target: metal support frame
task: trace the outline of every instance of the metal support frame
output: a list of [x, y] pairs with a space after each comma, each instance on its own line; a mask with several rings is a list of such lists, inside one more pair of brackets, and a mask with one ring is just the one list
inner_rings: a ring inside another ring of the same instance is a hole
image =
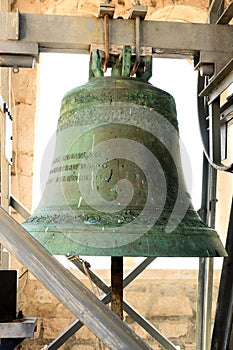
[[[76, 332], [84, 325], [80, 320], [75, 320], [67, 329], [48, 345], [48, 350], [56, 350], [62, 345]], [[141, 262], [138, 266], [130, 271], [125, 277], [123, 281], [123, 289], [134, 280], [155, 258], [153, 257], [149, 257]], [[106, 286], [104, 282], [98, 277], [89, 269], [88, 271], [91, 278], [94, 283], [99, 286], [99, 287], [106, 295], [100, 300], [107, 305], [111, 300], [111, 294], [108, 286]], [[75, 259], [74, 264], [84, 273], [83, 265], [80, 260]], [[68, 258], [73, 262], [73, 257]]]
[[[221, 277], [219, 293], [218, 295], [217, 308], [213, 332], [211, 350], [225, 350], [229, 344], [232, 325], [233, 299], [233, 260], [232, 262], [233, 256], [233, 200], [232, 198], [231, 210], [229, 222], [227, 238], [226, 245], [226, 249], [228, 253], [228, 257], [224, 258], [223, 267]], [[227, 348], [230, 349], [230, 347]]]
[[[0, 204], [8, 211], [8, 199], [5, 197], [9, 195], [9, 165], [6, 161], [4, 154], [5, 154], [5, 145], [4, 147], [5, 139], [5, 119], [2, 115], [1, 112], [4, 113], [4, 102], [9, 103], [10, 94], [9, 92], [10, 88], [9, 83], [9, 69], [0, 69], [0, 117], [1, 117], [0, 122], [0, 148], [1, 146], [0, 152], [1, 158], [0, 163], [1, 161], [0, 168], [1, 168], [0, 173]], [[5, 268], [9, 268], [9, 257], [0, 243], [0, 267]], [[6, 13], [10, 13], [10, 0], [4, 1], [0, 1], [0, 11], [4, 11]]]
[[[197, 318], [196, 322], [197, 326], [196, 341], [196, 350], [210, 350], [211, 326], [212, 296], [213, 280], [213, 259], [207, 258], [200, 258], [199, 261], [198, 287], [197, 310]], [[211, 175], [212, 171], [205, 156], [204, 155], [203, 162], [203, 170], [202, 193], [202, 199], [200, 215], [205, 223], [210, 224], [211, 221], [212, 227], [214, 226], [214, 220], [215, 210], [210, 212], [211, 207], [210, 204], [212, 202], [215, 207], [215, 193], [214, 188], [216, 187], [210, 184], [216, 184], [215, 178]], [[210, 215], [213, 218], [210, 221]], [[215, 170], [213, 175], [217, 172]]]
[[[0, 11], [0, 55], [14, 55], [15, 59], [15, 66], [22, 55], [38, 59], [39, 52], [65, 52], [88, 53], [90, 49], [90, 44], [105, 45], [104, 26], [104, 19], [92, 17], [78, 17], [31, 14], [19, 13], [18, 40], [8, 40], [5, 30], [8, 14]], [[218, 53], [218, 60], [227, 63], [233, 52], [233, 30], [232, 26], [220, 26], [216, 24], [210, 24], [171, 22], [161, 22], [144, 20], [140, 22], [140, 45], [143, 47], [151, 47], [154, 57], [189, 57], [197, 56], [201, 53], [212, 53], [213, 63], [215, 63], [215, 54]], [[114, 47], [128, 45], [135, 46], [135, 19], [130, 19], [126, 20], [109, 18], [108, 24], [109, 32], [109, 48], [111, 51]], [[215, 72], [216, 75], [223, 65]], [[51, 28], [56, 28], [56, 30], [51, 30]], [[124, 36], [121, 35], [123, 30]]]
[[20, 214], [25, 220], [29, 218], [31, 214], [25, 206], [23, 206], [23, 204], [18, 201], [15, 197], [11, 195], [10, 198], [10, 206], [16, 210], [16, 212]]
[[[220, 149], [222, 141], [219, 129], [224, 123], [227, 127], [229, 121], [228, 116], [232, 111], [232, 99], [228, 101], [227, 108], [219, 107], [219, 96], [233, 81], [232, 68], [233, 46], [233, 26], [222, 26], [218, 25], [229, 23], [233, 14], [233, 8], [232, 1], [224, 11], [224, 0], [212, 0], [209, 11], [209, 24], [197, 24], [170, 22], [140, 21], [140, 44], [144, 51], [150, 50], [153, 57], [195, 58], [196, 68], [205, 73], [207, 68], [211, 67], [209, 77], [203, 89], [199, 92], [202, 103], [208, 99], [209, 108], [212, 112], [211, 120], [212, 144], [207, 147], [208, 151], [206, 155], [210, 164], [218, 170], [232, 171], [232, 165], [222, 166], [222, 153]], [[99, 47], [105, 45], [104, 30], [104, 18], [57, 16], [13, 13], [15, 14], [0, 12], [0, 66], [23, 67], [32, 67], [35, 59], [38, 60], [40, 52], [65, 52], [88, 53], [92, 45]], [[136, 47], [135, 28], [135, 20], [108, 19], [109, 52], [120, 51], [126, 42], [132, 47]], [[203, 262], [199, 276], [202, 291], [199, 296], [199, 301], [207, 305], [206, 311], [201, 313], [201, 320], [199, 328], [203, 330], [201, 337], [202, 344], [196, 348], [200, 350], [209, 350], [209, 334], [210, 318], [208, 309], [210, 305], [212, 288], [211, 283], [211, 263], [208, 269], [205, 261]], [[12, 197], [9, 203], [16, 208], [21, 208]], [[114, 329], [125, 339], [126, 334], [121, 329]], [[210, 271], [210, 279], [206, 284], [206, 271]], [[10, 245], [17, 257], [17, 252], [12, 241]], [[42, 254], [40, 263], [43, 271], [44, 258]], [[210, 188], [210, 179], [208, 174], [206, 186]], [[43, 279], [37, 268], [35, 273]], [[147, 322], [145, 329], [151, 329]], [[22, 211], [23, 216], [27, 215], [27, 211]], [[212, 206], [212, 220], [214, 217], [214, 211]], [[210, 210], [207, 201], [206, 211]], [[18, 226], [13, 225], [15, 230], [19, 230]], [[103, 315], [104, 321], [106, 316], [104, 310]], [[125, 341], [133, 341], [131, 337]], [[47, 287], [49, 281], [44, 281]], [[209, 132], [203, 133], [209, 136]], [[6, 11], [5, 7], [0, 9]], [[124, 301], [124, 308], [127, 307]], [[51, 28], [56, 28], [52, 32]]]
[[208, 22], [211, 23], [216, 23], [219, 18], [223, 12], [224, 8], [224, 0], [211, 0], [210, 3], [208, 14]]
[[[227, 157], [226, 147], [227, 141], [227, 129], [230, 123], [231, 117], [228, 117], [232, 111], [232, 100], [220, 108], [220, 96], [229, 86], [233, 80], [232, 70], [233, 68], [233, 61], [231, 56], [223, 65], [220, 58], [222, 67], [212, 76], [209, 73], [205, 79], [199, 76], [198, 96], [198, 107], [200, 127], [203, 142], [204, 150], [206, 157], [204, 161], [203, 184], [203, 192], [202, 211], [204, 208], [203, 218], [211, 227], [215, 227], [216, 192], [217, 174], [217, 170], [233, 172], [233, 168], [232, 164], [226, 166], [221, 161]], [[220, 286], [215, 325], [211, 344], [211, 311], [213, 280], [213, 261], [205, 259], [200, 261], [199, 278], [199, 303], [197, 319], [200, 324], [197, 334], [197, 350], [226, 350], [226, 346], [229, 336], [229, 319], [232, 309], [229, 304], [229, 298], [221, 298], [225, 296], [222, 290], [225, 286], [226, 273], [230, 271], [225, 268]], [[233, 14], [233, 8], [231, 2], [224, 12], [224, 0], [213, 0], [210, 4], [208, 22], [212, 24], [229, 23]], [[224, 311], [220, 308], [228, 308], [228, 316], [223, 320], [221, 317]], [[221, 330], [221, 322], [225, 325], [228, 323], [227, 329], [224, 334]], [[228, 275], [229, 284], [231, 286], [232, 276]], [[224, 137], [222, 137], [222, 130], [224, 130]], [[220, 331], [216, 329], [219, 325]]]
[[228, 6], [222, 13], [219, 17], [216, 23], [219, 24], [228, 24], [231, 20], [233, 16], [233, 2], [230, 2]]
[[27, 338], [31, 338], [34, 336], [34, 332], [37, 324], [37, 318], [32, 317], [30, 318], [24, 318], [23, 320], [15, 322], [0, 323], [0, 340], [9, 338], [11, 339], [16, 338], [14, 339]]
[[17, 259], [39, 280], [77, 317], [99, 338], [112, 350], [144, 350], [152, 349], [139, 337], [108, 308], [83, 284], [70, 272], [66, 269], [43, 247], [19, 224], [7, 213], [4, 209], [0, 208], [0, 240]]
[[[126, 313], [136, 322], [143, 328], [161, 345], [168, 350], [177, 350], [176, 346], [174, 345], [165, 337], [151, 324], [125, 301], [123, 301], [123, 308]], [[72, 255], [69, 259], [82, 273], [86, 275], [86, 271], [88, 271], [88, 275], [91, 279], [94, 284], [102, 291], [106, 294], [104, 297], [101, 297], [101, 301], [107, 305], [111, 300], [111, 293], [112, 295], [111, 287], [108, 287], [106, 283], [95, 273], [90, 269], [89, 264], [84, 261], [78, 257]], [[56, 350], [77, 331], [83, 326], [82, 322], [77, 320], [64, 332], [57, 338], [47, 346], [47, 350]], [[150, 257], [145, 259], [130, 271], [126, 276], [123, 281], [123, 288], [125, 288], [156, 258]], [[83, 264], [85, 264], [85, 268], [84, 270]]]

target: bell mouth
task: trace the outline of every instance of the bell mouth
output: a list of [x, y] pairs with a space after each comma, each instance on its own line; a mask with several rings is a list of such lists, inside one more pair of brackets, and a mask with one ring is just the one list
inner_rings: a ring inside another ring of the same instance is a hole
[[165, 222], [171, 214], [170, 210], [165, 211], [155, 224], [151, 226], [153, 219], [152, 215], [148, 219], [142, 218], [135, 224], [131, 220], [135, 218], [136, 212], [131, 210], [131, 215], [127, 214], [124, 219], [122, 215], [117, 215], [113, 216], [107, 215], [102, 216], [87, 210], [83, 210], [76, 216], [65, 213], [65, 210], [56, 208], [49, 216], [48, 211], [37, 210], [33, 216], [23, 223], [23, 227], [29, 231], [32, 236], [36, 239], [53, 255], [78, 255], [101, 256], [112, 256], [147, 257], [151, 256], [158, 257], [213, 257], [226, 256], [226, 253], [218, 236], [215, 230], [209, 228], [202, 222], [194, 210], [190, 209], [187, 212], [183, 220], [176, 226], [166, 228]]

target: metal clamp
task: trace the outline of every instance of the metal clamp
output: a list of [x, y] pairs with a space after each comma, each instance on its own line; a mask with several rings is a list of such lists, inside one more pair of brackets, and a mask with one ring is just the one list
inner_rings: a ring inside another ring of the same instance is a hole
[[103, 17], [104, 19], [104, 31], [105, 51], [105, 55], [103, 67], [103, 71], [106, 72], [107, 70], [109, 58], [109, 18], [113, 18], [115, 10], [115, 5], [112, 5], [108, 3], [101, 3], [99, 9], [98, 17]]
[[98, 16], [104, 18], [104, 45], [91, 45], [90, 74], [91, 72], [90, 79], [92, 76], [97, 77], [103, 76], [107, 69], [107, 68], [112, 67], [112, 76], [121, 76], [128, 77], [136, 75], [140, 80], [148, 81], [152, 73], [152, 47], [145, 47], [140, 45], [140, 23], [141, 19], [144, 19], [147, 13], [147, 7], [139, 5], [139, 3], [132, 8], [130, 14], [130, 18], [135, 20], [135, 46], [129, 45], [124, 45], [112, 46], [109, 42], [109, 17], [112, 18], [114, 14], [115, 6], [105, 3], [100, 5]]
[[139, 66], [140, 62], [140, 20], [145, 18], [147, 13], [147, 7], [145, 6], [141, 6], [140, 4], [136, 4], [131, 10], [129, 18], [131, 19], [135, 19], [135, 33], [136, 53], [136, 59], [134, 63], [133, 67], [130, 74], [131, 74], [132, 77], [136, 72]]

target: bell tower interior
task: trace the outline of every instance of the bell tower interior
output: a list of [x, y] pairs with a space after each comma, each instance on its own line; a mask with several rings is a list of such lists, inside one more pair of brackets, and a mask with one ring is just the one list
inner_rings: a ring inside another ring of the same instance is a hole
[[[232, 315], [232, 235], [233, 229], [232, 192], [232, 141], [233, 31], [232, 26], [233, 2], [224, 0], [198, 1], [143, 0], [136, 2], [129, 0], [98, 2], [94, 0], [0, 1], [0, 142], [1, 146], [0, 189], [0, 350], [108, 349], [227, 350], [233, 348]], [[191, 196], [198, 199], [192, 204], [189, 185], [191, 176], [195, 185]]]

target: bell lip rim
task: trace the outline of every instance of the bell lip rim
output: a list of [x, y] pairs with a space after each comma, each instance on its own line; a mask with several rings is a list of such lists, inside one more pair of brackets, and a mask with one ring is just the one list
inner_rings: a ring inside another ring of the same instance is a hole
[[[51, 247], [51, 241], [46, 241], [46, 237], [40, 237], [40, 232], [33, 232], [33, 233], [29, 231], [30, 235], [53, 255], [71, 255], [94, 256], [113, 256], [136, 257], [181, 257], [186, 258], [203, 257], [219, 257], [223, 258], [229, 256], [221, 241], [217, 235], [214, 235], [211, 240], [211, 235], [203, 238], [208, 240], [206, 247], [202, 247], [202, 253], [200, 253], [200, 248], [196, 247], [194, 248], [190, 246], [188, 252], [182, 247], [180, 250], [170, 249], [170, 253], [158, 253], [159, 251], [163, 251], [165, 248], [160, 248], [157, 244], [157, 254], [150, 252], [146, 252], [145, 247], [138, 245], [131, 250], [135, 250], [135, 252], [127, 252], [130, 248], [131, 243], [123, 244], [118, 246], [106, 247], [97, 247], [90, 245], [86, 245], [75, 241], [66, 237], [70, 241], [74, 248], [66, 247], [65, 242], [63, 247], [56, 246], [56, 236]], [[195, 241], [199, 241], [199, 237], [195, 237], [194, 242], [190, 245], [195, 245]], [[186, 244], [183, 242], [183, 247]], [[48, 233], [42, 232], [46, 235]], [[173, 234], [167, 234], [171, 236]], [[188, 240], [189, 237], [185, 238]]]

